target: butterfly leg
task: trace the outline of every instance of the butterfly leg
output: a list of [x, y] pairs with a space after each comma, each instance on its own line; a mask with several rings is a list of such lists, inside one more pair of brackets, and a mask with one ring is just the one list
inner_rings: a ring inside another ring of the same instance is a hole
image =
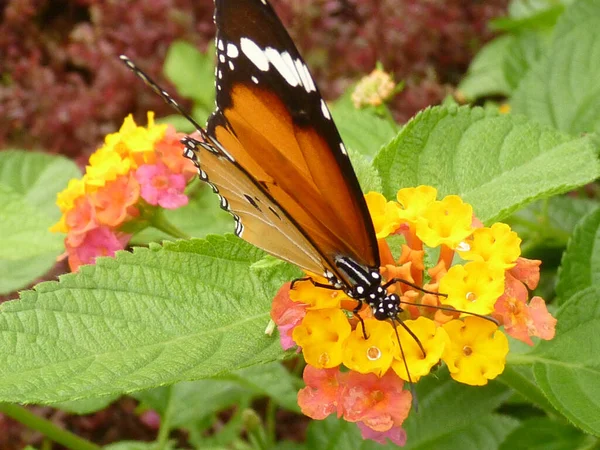
[[302, 277], [304, 278], [299, 278], [292, 281], [291, 285], [291, 289], [294, 289], [296, 283], [298, 282], [305, 281], [309, 281], [316, 287], [332, 290], [343, 290], [340, 288], [336, 287], [329, 284], [320, 283], [315, 281], [310, 277]]
[[360, 322], [364, 339], [368, 339], [364, 322], [363, 318], [358, 314], [363, 305], [363, 301], [359, 299], [357, 299], [358, 304], [357, 305], [353, 310], [353, 314], [357, 317]]

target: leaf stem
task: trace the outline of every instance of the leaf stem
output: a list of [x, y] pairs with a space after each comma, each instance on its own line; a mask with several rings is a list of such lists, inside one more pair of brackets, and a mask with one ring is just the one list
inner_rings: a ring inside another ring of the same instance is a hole
[[266, 425], [267, 441], [270, 446], [274, 446], [276, 441], [276, 422], [277, 404], [270, 397], [267, 402], [266, 408], [265, 427]]
[[173, 403], [172, 399], [173, 395], [173, 389], [171, 385], [168, 389], [169, 389], [169, 399], [166, 408], [162, 417], [158, 434], [157, 439], [157, 450], [162, 450], [166, 447], [170, 433], [171, 429], [171, 419]]
[[181, 230], [171, 223], [166, 217], [163, 210], [158, 207], [155, 212], [149, 219], [150, 225], [155, 228], [175, 238], [185, 239], [189, 239], [192, 237]]
[[32, 429], [40, 432], [47, 437], [55, 442], [64, 446], [72, 450], [101, 450], [101, 447], [96, 445], [91, 442], [81, 438], [72, 433], [57, 426], [50, 421], [36, 415], [25, 408], [19, 405], [8, 403], [0, 403], [0, 412], [10, 417], [24, 425]]

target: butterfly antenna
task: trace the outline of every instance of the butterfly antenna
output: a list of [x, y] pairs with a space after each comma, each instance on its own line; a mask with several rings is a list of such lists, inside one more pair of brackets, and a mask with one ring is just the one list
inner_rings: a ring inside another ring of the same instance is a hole
[[466, 314], [481, 318], [491, 322], [499, 326], [499, 322], [492, 317], [479, 314], [463, 310], [456, 309], [451, 307], [447, 307], [435, 305], [430, 305], [414, 303], [401, 300], [400, 299], [400, 303], [403, 304], [412, 306], [433, 308], [436, 309], [451, 312], [456, 312]]
[[416, 412], [418, 409], [418, 404], [415, 387], [415, 384], [412, 379], [405, 356], [405, 354], [397, 329], [396, 323], [403, 326], [415, 340], [425, 355], [424, 350], [420, 341], [414, 334], [402, 321], [392, 317], [389, 319], [391, 319], [396, 336], [407, 375], [408, 381], [410, 385], [410, 389], [411, 393], [413, 406]]
[[168, 104], [189, 121], [199, 131], [203, 138], [208, 137], [203, 127], [194, 120], [189, 113], [182, 108], [179, 104], [167, 91], [163, 89], [150, 77], [142, 70], [130, 59], [125, 55], [120, 55], [119, 57], [130, 70], [136, 75]]

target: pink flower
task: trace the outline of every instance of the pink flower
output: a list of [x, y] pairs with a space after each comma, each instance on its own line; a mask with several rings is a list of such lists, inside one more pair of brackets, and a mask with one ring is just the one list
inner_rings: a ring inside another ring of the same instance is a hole
[[302, 320], [306, 314], [306, 304], [292, 301], [289, 295], [291, 283], [286, 283], [280, 289], [273, 300], [271, 311], [271, 318], [278, 327], [281, 345], [284, 351], [297, 345], [292, 338], [292, 333], [294, 329]]
[[398, 426], [393, 427], [388, 430], [383, 432], [374, 430], [362, 422], [357, 422], [357, 425], [361, 432], [362, 438], [374, 441], [381, 444], [387, 444], [388, 438], [393, 443], [399, 446], [405, 446], [407, 438], [406, 431], [402, 427]]
[[346, 374], [341, 373], [338, 367], [329, 369], [318, 369], [308, 364], [304, 370], [303, 377], [306, 387], [300, 390], [298, 394], [298, 403], [303, 413], [307, 416], [320, 421], [336, 411], [340, 377], [343, 380]]
[[365, 426], [377, 431], [384, 432], [401, 425], [408, 415], [411, 407], [412, 396], [410, 392], [403, 389], [403, 381], [390, 369], [385, 375], [380, 378], [374, 374], [362, 374], [352, 371], [348, 372], [346, 381], [341, 386], [338, 403], [338, 416], [343, 416], [345, 420], [352, 422], [363, 422]]
[[94, 263], [97, 256], [113, 256], [117, 250], [122, 250], [131, 236], [123, 234], [118, 237], [109, 227], [99, 227], [91, 230], [86, 233], [84, 238], [78, 246], [69, 246], [67, 241], [66, 249], [68, 256], [69, 266], [74, 273], [81, 265]]
[[184, 175], [172, 173], [167, 166], [160, 162], [152, 165], [142, 165], [136, 171], [135, 176], [141, 187], [141, 197], [151, 205], [159, 205], [164, 208], [169, 209], [175, 209], [188, 204], [188, 197], [183, 193], [186, 186], [186, 180]]

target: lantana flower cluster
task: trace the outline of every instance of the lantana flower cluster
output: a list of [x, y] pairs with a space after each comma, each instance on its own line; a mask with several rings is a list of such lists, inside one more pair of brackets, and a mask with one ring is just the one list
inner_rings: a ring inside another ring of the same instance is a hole
[[168, 209], [175, 209], [188, 204], [188, 198], [184, 193], [185, 186], [197, 174], [193, 163], [182, 156], [182, 147], [179, 141], [185, 135], [177, 133], [172, 126], [155, 124], [153, 112], [148, 112], [148, 126], [137, 126], [131, 115], [127, 117], [119, 131], [106, 136], [104, 145], [91, 155], [83, 178], [70, 180], [68, 187], [57, 195], [57, 203], [62, 213], [61, 219], [52, 227], [50, 231], [66, 233], [65, 243], [66, 253], [71, 270], [76, 271], [80, 265], [94, 262], [97, 256], [113, 256], [116, 251], [124, 248], [131, 236], [131, 231], [135, 226], [127, 230], [127, 225], [136, 220], [138, 227], [151, 217], [157, 206]]
[[[407, 439], [402, 424], [411, 409], [412, 396], [404, 382], [416, 382], [441, 364], [445, 363], [453, 380], [470, 385], [483, 385], [503, 372], [508, 348], [507, 334], [532, 346], [532, 336], [547, 340], [553, 338], [556, 320], [550, 315], [542, 298], [528, 296], [538, 283], [540, 262], [521, 257], [520, 238], [504, 222], [485, 227], [473, 214], [472, 207], [453, 194], [437, 201], [437, 189], [428, 186], [400, 189], [396, 201], [388, 201], [379, 193], [368, 193], [366, 199], [377, 235], [381, 259], [381, 273], [386, 280], [399, 279], [408, 283], [397, 282], [387, 290], [400, 296], [402, 309], [397, 322], [375, 320], [370, 308], [364, 304], [357, 317], [352, 313], [358, 302], [341, 291], [319, 288], [309, 280], [284, 285], [274, 300], [271, 317], [278, 326], [282, 347], [287, 349], [297, 346], [307, 364], [304, 373], [305, 387], [299, 392], [298, 401], [303, 413], [315, 419], [323, 419], [332, 414], [358, 424], [364, 438], [382, 442], [388, 440], [402, 446]], [[308, 274], [317, 283], [327, 282], [314, 274]], [[404, 238], [388, 239], [395, 234]], [[391, 248], [388, 242], [400, 242]]]

